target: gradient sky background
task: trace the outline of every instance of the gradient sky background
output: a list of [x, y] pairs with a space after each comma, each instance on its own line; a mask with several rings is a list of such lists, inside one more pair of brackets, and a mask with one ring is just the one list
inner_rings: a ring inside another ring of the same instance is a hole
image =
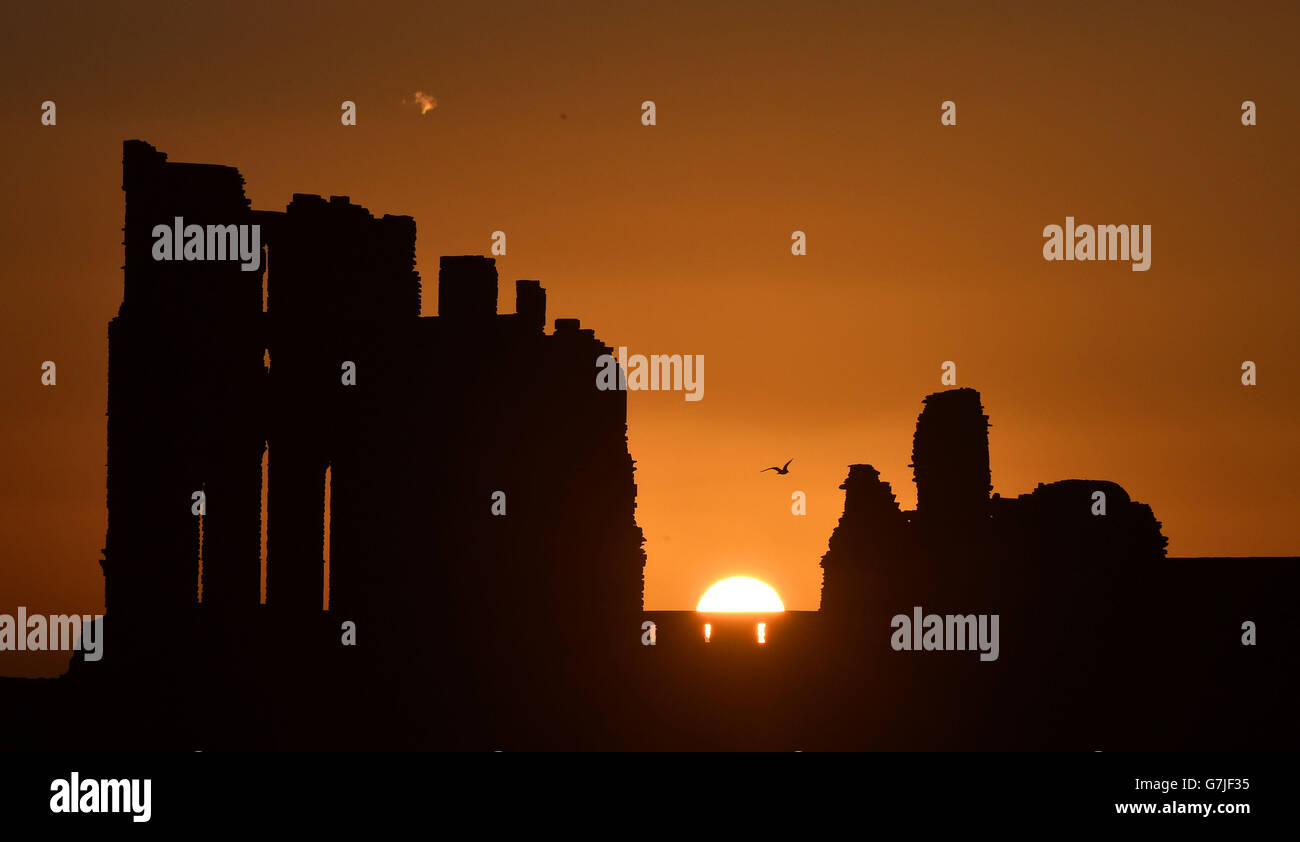
[[[413, 215], [428, 316], [434, 314], [438, 255], [488, 252], [492, 230], [508, 233], [509, 256], [498, 259], [506, 311], [514, 278], [540, 278], [548, 290], [548, 318], [578, 316], [607, 343], [643, 353], [704, 354], [705, 400], [688, 404], [679, 393], [630, 393], [630, 442], [640, 490], [638, 519], [647, 534], [647, 609], [690, 608], [714, 580], [748, 574], [772, 583], [792, 609], [818, 606], [821, 555], [840, 512], [848, 463], [872, 462], [911, 508], [910, 439], [923, 396], [939, 389], [940, 362], [956, 361], [959, 385], [980, 389], [990, 418], [993, 486], [1007, 496], [1067, 477], [1115, 479], [1163, 521], [1171, 555], [1297, 555], [1300, 494], [1297, 226], [1300, 8], [1293, 3], [1104, 3], [1023, 11], [1017, 3], [909, 3], [904, 11], [860, 3], [570, 4], [234, 4], [196, 8], [140, 1], [126, 4], [11, 4], [0, 49], [0, 241], [4, 248], [0, 360], [0, 613], [102, 611], [107, 324], [121, 300], [121, 141], [141, 137], [178, 160], [238, 166], [255, 208], [283, 209], [295, 191], [348, 195], [374, 212]], [[1086, 223], [1153, 225], [1151, 271], [1131, 272], [1128, 263], [1045, 263], [1041, 228], [1069, 216]], [[0, 674], [58, 674], [67, 659], [1, 653]], [[940, 127], [940, 102], [957, 101], [958, 126]], [[340, 126], [340, 101], [358, 103], [358, 126]], [[40, 102], [57, 101], [58, 126], [40, 126]], [[807, 492], [808, 516], [790, 515], [790, 491]], [[808, 256], [790, 255], [790, 233], [808, 232]], [[40, 363], [58, 363], [58, 386], [40, 386]], [[1240, 125], [1242, 100], [1258, 103], [1258, 126]], [[1259, 364], [1258, 387], [1239, 384], [1245, 359]], [[640, 103], [657, 102], [658, 126], [641, 126]], [[435, 95], [439, 107], [421, 117], [413, 91]], [[757, 471], [794, 457], [788, 478]]]

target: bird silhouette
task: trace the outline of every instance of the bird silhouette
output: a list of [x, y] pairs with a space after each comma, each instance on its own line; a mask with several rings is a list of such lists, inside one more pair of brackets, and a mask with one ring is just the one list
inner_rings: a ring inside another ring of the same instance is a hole
[[779, 475], [785, 475], [789, 473], [788, 468], [789, 464], [794, 460], [790, 459], [782, 467], [775, 467], [775, 466], [763, 469], [763, 470], [759, 472], [774, 471]]

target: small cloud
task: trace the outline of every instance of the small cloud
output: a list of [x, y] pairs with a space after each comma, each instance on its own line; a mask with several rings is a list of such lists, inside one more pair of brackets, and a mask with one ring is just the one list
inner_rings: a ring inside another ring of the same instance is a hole
[[[422, 91], [416, 91], [413, 95], [411, 102], [419, 105], [421, 115], [426, 114], [437, 107], [438, 103], [435, 97]], [[406, 103], [407, 99], [402, 101]]]

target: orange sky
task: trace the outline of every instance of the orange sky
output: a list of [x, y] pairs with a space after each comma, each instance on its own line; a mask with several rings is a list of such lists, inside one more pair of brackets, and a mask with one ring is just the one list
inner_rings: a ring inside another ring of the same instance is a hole
[[[712, 581], [747, 574], [772, 583], [790, 609], [817, 607], [821, 556], [840, 511], [847, 464], [871, 461], [911, 507], [910, 439], [922, 396], [939, 388], [940, 362], [956, 361], [959, 385], [980, 389], [990, 418], [994, 490], [1013, 496], [1046, 481], [1078, 476], [1116, 480], [1162, 519], [1172, 555], [1299, 554], [1300, 477], [1296, 246], [1298, 63], [1292, 40], [1300, 19], [1295, 4], [1102, 4], [1021, 12], [1018, 4], [926, 4], [929, 12], [871, 9], [860, 3], [589, 4], [469, 3], [460, 8], [312, 3], [181, 9], [172, 4], [28, 4], [8, 10], [0, 67], [5, 301], [0, 316], [0, 612], [102, 610], [107, 323], [121, 299], [121, 140], [144, 138], [176, 160], [237, 165], [255, 208], [282, 209], [295, 191], [347, 195], [375, 212], [413, 215], [430, 315], [439, 254], [487, 253], [492, 230], [508, 233], [501, 278], [540, 278], [548, 290], [549, 318], [578, 316], [607, 343], [643, 353], [704, 354], [705, 400], [686, 403], [679, 392], [630, 394], [630, 435], [648, 549], [646, 608], [691, 608]], [[1070, 215], [1080, 222], [1153, 225], [1151, 270], [1140, 274], [1124, 263], [1045, 263], [1041, 229]], [[32, 660], [4, 653], [0, 673], [30, 674]], [[58, 362], [58, 386], [40, 387], [40, 363]], [[1259, 386], [1239, 385], [1244, 359], [1259, 364]], [[958, 126], [939, 126], [939, 104], [957, 102]], [[58, 126], [40, 126], [40, 102], [57, 102]], [[790, 491], [807, 492], [808, 516], [790, 515]], [[357, 102], [358, 126], [340, 126], [341, 101]], [[808, 232], [808, 256], [790, 255], [790, 233]], [[1240, 125], [1243, 99], [1257, 102], [1259, 126]], [[423, 117], [410, 98], [420, 89], [439, 104]], [[639, 124], [644, 99], [657, 102], [658, 126]], [[794, 457], [789, 477], [757, 471]]]

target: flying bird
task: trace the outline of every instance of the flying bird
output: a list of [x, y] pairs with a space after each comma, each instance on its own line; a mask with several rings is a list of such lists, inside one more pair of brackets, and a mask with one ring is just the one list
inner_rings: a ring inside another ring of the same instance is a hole
[[775, 467], [775, 466], [763, 469], [763, 470], [759, 472], [774, 471], [779, 475], [785, 475], [789, 473], [788, 468], [789, 464], [794, 460], [790, 459], [781, 467]]
[[413, 95], [413, 102], [419, 105], [421, 115], [427, 114], [428, 112], [437, 108], [438, 103], [435, 97], [422, 91], [416, 91]]

